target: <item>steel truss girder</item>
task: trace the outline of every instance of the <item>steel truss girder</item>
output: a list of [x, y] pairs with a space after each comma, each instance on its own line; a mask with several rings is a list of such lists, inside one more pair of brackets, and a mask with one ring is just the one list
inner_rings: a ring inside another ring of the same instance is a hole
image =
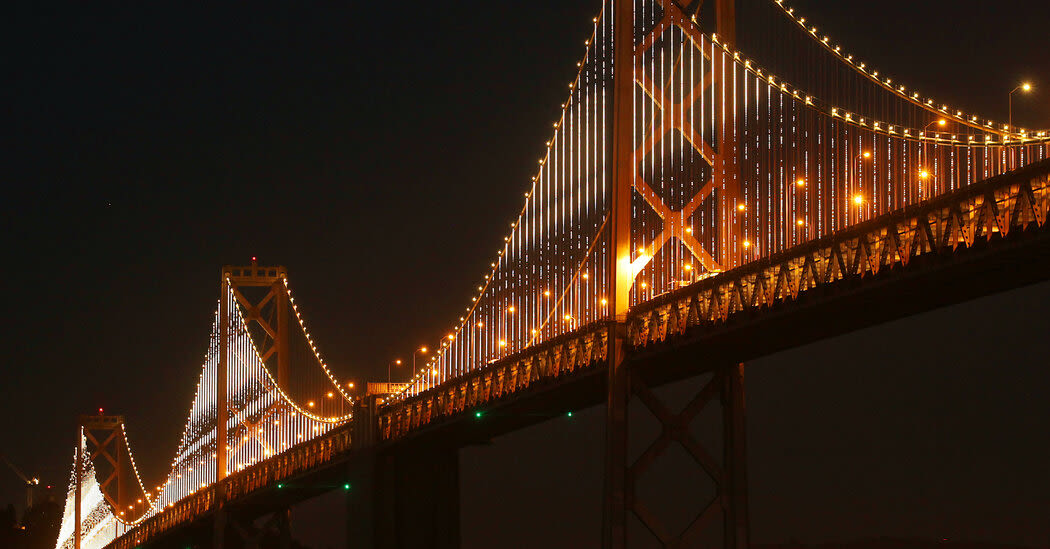
[[563, 377], [598, 367], [605, 361], [610, 326], [605, 323], [586, 327], [567, 336], [563, 336], [495, 362], [485, 367], [447, 382], [440, 387], [382, 408], [379, 414], [379, 438], [384, 441], [400, 438], [441, 418], [447, 418], [465, 413], [477, 407], [506, 399], [539, 385], [549, 383]]
[[1025, 169], [1003, 175], [856, 226], [699, 282], [636, 307], [628, 319], [628, 339], [632, 348], [639, 349], [683, 335], [690, 330], [723, 324], [736, 314], [767, 309], [784, 302], [796, 301], [809, 292], [838, 282], [869, 279], [897, 268], [905, 267], [918, 257], [948, 255], [977, 246], [992, 245], [1016, 232], [1045, 231], [1050, 208], [1050, 161], [1044, 161]]

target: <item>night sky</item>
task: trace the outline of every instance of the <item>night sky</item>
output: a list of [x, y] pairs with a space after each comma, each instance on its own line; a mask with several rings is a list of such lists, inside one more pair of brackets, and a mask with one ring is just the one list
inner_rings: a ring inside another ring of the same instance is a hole
[[[71, 4], [7, 8], [0, 24], [3, 158], [0, 170], [4, 275], [0, 450], [28, 472], [64, 489], [73, 457], [75, 416], [99, 408], [125, 415], [138, 463], [150, 485], [162, 478], [178, 441], [208, 340], [223, 263], [285, 264], [298, 302], [328, 363], [346, 380], [384, 379], [388, 361], [438, 340], [468, 298], [515, 215], [583, 50], [599, 1], [469, 2], [353, 3], [337, 6]], [[1050, 545], [1050, 363], [1050, 284], [1041, 284], [922, 315], [758, 360], [748, 370], [752, 527], [755, 542], [843, 540], [883, 535], [994, 541], [1034, 547]], [[829, 2], [796, 0], [792, 5], [850, 50], [895, 79], [962, 108], [1005, 120], [1008, 91], [1024, 79], [1036, 86], [1032, 96], [1015, 95], [1014, 119], [1027, 127], [1050, 127], [1050, 61], [1046, 54], [1046, 9], [1042, 0]], [[600, 510], [602, 422], [599, 408], [509, 435], [492, 445], [462, 451], [464, 547], [596, 547]], [[20, 502], [24, 491], [7, 470], [0, 474], [0, 503]], [[340, 543], [300, 527], [311, 544]], [[669, 478], [669, 491], [689, 485]]]

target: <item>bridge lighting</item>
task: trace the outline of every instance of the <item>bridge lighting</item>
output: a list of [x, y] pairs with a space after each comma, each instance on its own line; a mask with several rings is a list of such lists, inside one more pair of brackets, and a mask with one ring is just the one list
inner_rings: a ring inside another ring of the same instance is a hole
[[586, 272], [585, 272], [581, 275], [583, 279], [588, 279], [589, 277], [588, 273]]
[[567, 321], [572, 321], [573, 319], [573, 317], [571, 315], [567, 314], [564, 316], [564, 320]]
[[500, 340], [499, 342], [499, 346], [501, 347], [505, 347], [507, 346], [507, 342], [504, 340]]
[[797, 220], [797, 225], [799, 226], [803, 226], [805, 225], [805, 221], [801, 218]]
[[647, 288], [648, 285], [647, 282], [642, 282], [640, 285], [641, 288], [643, 289]]
[[515, 313], [516, 310], [514, 306], [509, 306], [507, 310], [509, 314], [511, 314]]
[[532, 329], [531, 332], [532, 335], [534, 336], [538, 334], [538, 330], [534, 329]]
[[278, 483], [277, 486], [278, 489], [282, 489], [284, 487], [283, 483]]
[[348, 382], [347, 385], [348, 388], [353, 389], [354, 387], [354, 382]]
[[480, 411], [475, 411], [475, 413], [474, 415], [476, 419], [480, 419], [483, 415], [483, 412], [479, 410]]
[[937, 121], [938, 125], [943, 127], [946, 126], [947, 122], [945, 119], [941, 119]]
[[344, 483], [343, 487], [345, 491], [346, 490], [350, 490], [351, 486], [349, 483]]
[[691, 234], [692, 232], [692, 228], [690, 227], [686, 227], [685, 229], [685, 233], [687, 234]]
[[746, 205], [742, 203], [737, 205], [737, 210], [742, 212], [746, 210]]
[[545, 297], [549, 297], [551, 295], [550, 290], [545, 290], [543, 294]]
[[856, 194], [853, 198], [853, 202], [857, 205], [862, 205], [864, 201], [864, 197], [860, 194]]
[[432, 368], [431, 370], [431, 374], [436, 376], [438, 372], [436, 368]]
[[796, 181], [796, 185], [799, 187], [804, 187], [806, 183], [805, 179], [801, 178], [800, 178]]
[[327, 395], [328, 398], [332, 398], [334, 395], [334, 393], [332, 392], [328, 392]]
[[929, 178], [930, 174], [927, 170], [923, 169], [919, 172], [919, 177], [924, 180]]
[[871, 156], [871, 152], [869, 151], [865, 151], [862, 153], [862, 157], [866, 159], [870, 158]]
[[1021, 87], [1023, 91], [1028, 92], [1030, 91], [1032, 87], [1030, 83], [1026, 82], [1024, 83], [1023, 83]]
[[744, 240], [742, 243], [742, 244], [745, 249], [750, 247], [751, 244], [749, 240]]
[[455, 335], [451, 333], [447, 335], [449, 341], [453, 341], [455, 339]]
[[604, 306], [608, 303], [606, 298], [602, 298], [600, 301], [600, 304]]
[[308, 404], [309, 407], [313, 407], [315, 406], [315, 402], [313, 401], [309, 401]]

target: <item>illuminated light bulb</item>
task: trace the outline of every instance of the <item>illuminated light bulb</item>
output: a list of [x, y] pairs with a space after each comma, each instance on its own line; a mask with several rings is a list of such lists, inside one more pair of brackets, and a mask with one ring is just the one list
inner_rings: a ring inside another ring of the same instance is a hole
[[1026, 82], [1022, 84], [1022, 90], [1026, 92], [1030, 91], [1032, 87], [1030, 83]]
[[396, 361], [395, 359], [395, 364], [398, 365], [399, 365], [403, 362], [399, 359], [397, 359]]
[[751, 244], [750, 241], [746, 240], [745, 239], [742, 243], [743, 247], [745, 248], [749, 248]]
[[922, 179], [927, 179], [930, 177], [930, 173], [926, 170], [924, 169], [919, 172], [919, 177]]
[[805, 186], [806, 181], [802, 178], [800, 178], [796, 181], [796, 185], [799, 187], [801, 187]]
[[871, 152], [867, 151], [864, 151], [862, 154], [863, 158], [865, 158], [866, 159], [871, 157]]
[[588, 273], [586, 272], [585, 272], [581, 275], [583, 279], [588, 279], [589, 277]]
[[314, 401], [309, 401], [308, 404], [309, 407], [314, 407], [315, 405]]
[[938, 125], [943, 127], [944, 126], [948, 123], [947, 122], [945, 119], [941, 119], [937, 121]]
[[432, 368], [431, 370], [431, 374], [433, 375], [437, 375], [438, 372], [436, 368]]
[[853, 202], [858, 205], [859, 205], [863, 204], [864, 200], [863, 196], [859, 194], [853, 196]]
[[501, 347], [505, 347], [507, 346], [507, 342], [504, 340], [500, 340], [499, 342], [499, 346]]
[[545, 297], [549, 297], [551, 294], [549, 290], [545, 290], [543, 294]]
[[478, 327], [480, 328], [484, 327], [484, 325], [483, 321], [479, 321], [477, 324]]
[[348, 382], [347, 384], [348, 388], [354, 389], [354, 383], [352, 382]]
[[516, 310], [514, 306], [509, 306], [508, 309], [508, 313], [513, 314], [515, 311]]
[[742, 204], [738, 204], [737, 209], [739, 211], [745, 211], [746, 209], [746, 208], [745, 204], [741, 203]]
[[687, 234], [691, 234], [692, 232], [692, 228], [690, 227], [686, 227], [685, 229], [685, 233]]
[[567, 314], [564, 316], [564, 320], [569, 321], [570, 321], [574, 318], [571, 315]]
[[683, 266], [683, 270], [687, 271], [691, 271], [692, 270], [692, 266], [690, 264], [686, 264]]
[[328, 392], [327, 395], [328, 398], [332, 398], [334, 396], [333, 392]]
[[797, 225], [799, 226], [803, 226], [805, 223], [806, 222], [802, 219], [798, 219], [797, 221]]
[[535, 336], [536, 334], [537, 336], [538, 332], [536, 329], [532, 329], [531, 332], [531, 334]]
[[606, 298], [602, 298], [600, 301], [600, 304], [604, 306], [605, 305], [608, 303]]
[[647, 282], [642, 282], [640, 285], [641, 288], [643, 289], [647, 288], [648, 285]]

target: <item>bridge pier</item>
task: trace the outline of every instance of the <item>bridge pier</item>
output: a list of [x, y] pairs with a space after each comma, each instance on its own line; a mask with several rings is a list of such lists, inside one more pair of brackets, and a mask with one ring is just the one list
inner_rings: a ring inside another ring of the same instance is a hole
[[349, 465], [346, 477], [350, 485], [346, 498], [347, 549], [456, 549], [460, 545], [459, 478], [459, 464], [458, 445], [411, 445], [393, 451], [376, 447], [377, 403], [375, 397], [369, 397], [355, 409], [354, 443], [361, 450]]
[[[712, 376], [681, 411], [674, 412], [653, 393], [639, 374], [629, 371], [629, 362], [609, 368], [605, 499], [602, 536], [604, 549], [625, 549], [628, 545], [627, 525], [632, 514], [665, 547], [693, 547], [698, 537], [713, 527], [720, 513], [722, 520], [721, 538], [724, 549], [747, 549], [749, 545], [749, 528], [747, 494], [746, 439], [744, 365], [738, 364], [714, 371]], [[717, 494], [681, 532], [670, 532], [645, 502], [636, 497], [639, 480], [658, 458], [674, 443], [680, 444], [716, 485]], [[661, 424], [661, 433], [633, 463], [627, 456], [628, 430], [627, 410], [632, 397], [636, 397]], [[723, 454], [721, 462], [691, 435], [689, 427], [700, 412], [716, 401], [722, 406], [722, 442]]]

